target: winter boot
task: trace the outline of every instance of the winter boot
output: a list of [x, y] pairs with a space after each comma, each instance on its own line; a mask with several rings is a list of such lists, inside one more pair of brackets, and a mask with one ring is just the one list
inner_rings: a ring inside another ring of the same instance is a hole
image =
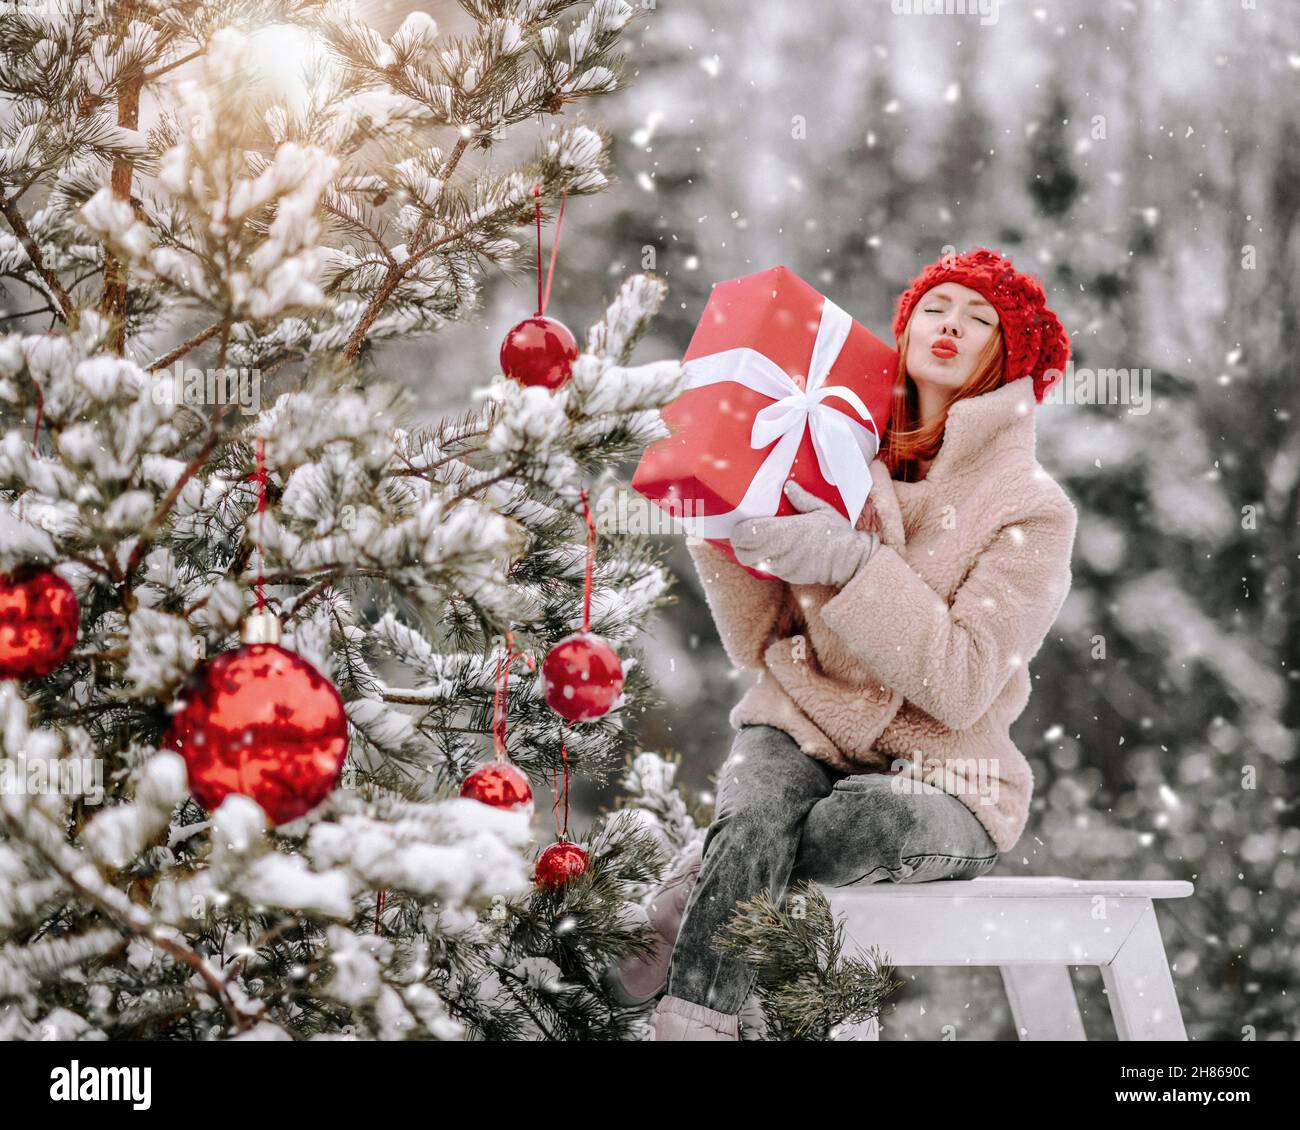
[[658, 1003], [649, 1020], [648, 1041], [739, 1041], [738, 1015], [725, 1013], [667, 994]]
[[616, 1000], [628, 1007], [643, 1004], [661, 994], [667, 983], [673, 949], [683, 920], [685, 908], [697, 882], [702, 862], [702, 848], [697, 844], [664, 882], [645, 909], [646, 917], [657, 935], [655, 948], [649, 956], [631, 955], [612, 965], [606, 974], [605, 983]]

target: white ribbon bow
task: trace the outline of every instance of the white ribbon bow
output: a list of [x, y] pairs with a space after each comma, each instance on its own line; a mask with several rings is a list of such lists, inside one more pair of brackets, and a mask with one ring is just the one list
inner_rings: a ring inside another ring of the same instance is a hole
[[[804, 389], [766, 355], [745, 346], [689, 360], [682, 365], [689, 375], [687, 388], [696, 388], [731, 380], [775, 400], [755, 414], [750, 440], [751, 448], [761, 448], [780, 438], [765, 458], [736, 508], [721, 514], [681, 517], [686, 534], [705, 539], [727, 539], [736, 523], [748, 518], [774, 516], [806, 427], [810, 428], [818, 463], [824, 478], [838, 488], [851, 526], [856, 526], [872, 485], [869, 466], [880, 445], [879, 430], [867, 406], [850, 387], [823, 384], [839, 356], [852, 325], [851, 317], [833, 302], [826, 300], [821, 314]], [[824, 403], [831, 396], [845, 400], [872, 430], [850, 418], [846, 413]]]

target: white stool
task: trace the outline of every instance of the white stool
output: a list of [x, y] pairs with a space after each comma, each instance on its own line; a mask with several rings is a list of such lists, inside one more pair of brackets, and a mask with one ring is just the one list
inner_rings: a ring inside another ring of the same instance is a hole
[[[910, 884], [887, 881], [844, 887], [822, 887], [836, 917], [844, 922], [845, 951], [879, 947], [881, 960], [895, 966], [999, 966], [1021, 1040], [1081, 1040], [1086, 1038], [1069, 975], [1070, 965], [1100, 965], [1119, 1040], [1187, 1040], [1155, 913], [1154, 899], [1190, 897], [1194, 888], [1190, 881], [1075, 880], [1065, 877], [984, 877], [967, 880], [942, 880]], [[841, 1039], [879, 1039], [875, 1020], [842, 1029]]]

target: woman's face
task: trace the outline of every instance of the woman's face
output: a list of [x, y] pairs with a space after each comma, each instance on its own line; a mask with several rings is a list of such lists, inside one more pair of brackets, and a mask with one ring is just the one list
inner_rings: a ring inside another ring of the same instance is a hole
[[926, 382], [954, 393], [971, 377], [977, 360], [989, 340], [1000, 332], [998, 315], [995, 309], [978, 291], [951, 281], [936, 285], [925, 293], [914, 308], [909, 324], [909, 340], [906, 358], [907, 371], [915, 381]]

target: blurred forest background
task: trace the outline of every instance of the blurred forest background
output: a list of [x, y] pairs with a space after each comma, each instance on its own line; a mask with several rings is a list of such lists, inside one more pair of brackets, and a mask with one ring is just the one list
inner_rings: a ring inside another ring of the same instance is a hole
[[[1074, 341], [1074, 366], [1150, 370], [1148, 411], [1117, 405], [1045, 404], [1038, 409], [1039, 458], [1080, 510], [1072, 595], [1033, 667], [1035, 694], [1012, 734], [1032, 764], [1037, 789], [1027, 831], [994, 874], [1192, 879], [1197, 894], [1158, 911], [1191, 1039], [1293, 1039], [1300, 1034], [1300, 891], [1296, 732], [1300, 724], [1300, 601], [1295, 582], [1300, 541], [1300, 388], [1287, 353], [1300, 310], [1300, 31], [1293, 6], [1278, 1], [1004, 2], [995, 16], [896, 14], [888, 0], [822, 0], [810, 5], [746, 0], [658, 0], [629, 61], [629, 86], [587, 111], [615, 136], [615, 188], [566, 209], [549, 313], [583, 329], [627, 271], [650, 268], [669, 282], [669, 302], [636, 358], [684, 353], [712, 283], [784, 263], [884, 337], [901, 287], [947, 247], [993, 246], [1042, 278]], [[638, 723], [642, 746], [681, 758], [680, 781], [703, 804], [732, 738], [726, 715], [749, 679], [729, 669], [681, 538], [663, 537], [663, 552], [677, 574], [676, 598], [642, 646], [667, 702]], [[997, 970], [907, 970], [881, 1038], [935, 1040], [950, 1023], [962, 1040], [1015, 1038]], [[408, 373], [432, 412], [454, 408], [493, 371], [504, 331], [535, 308], [527, 275], [492, 286], [478, 319], [440, 335], [436, 356], [412, 350]], [[1115, 1038], [1097, 970], [1072, 970], [1091, 1039]], [[616, 789], [578, 782], [579, 822], [615, 801]], [[455, 27], [457, 8], [425, 5], [444, 27]]]

